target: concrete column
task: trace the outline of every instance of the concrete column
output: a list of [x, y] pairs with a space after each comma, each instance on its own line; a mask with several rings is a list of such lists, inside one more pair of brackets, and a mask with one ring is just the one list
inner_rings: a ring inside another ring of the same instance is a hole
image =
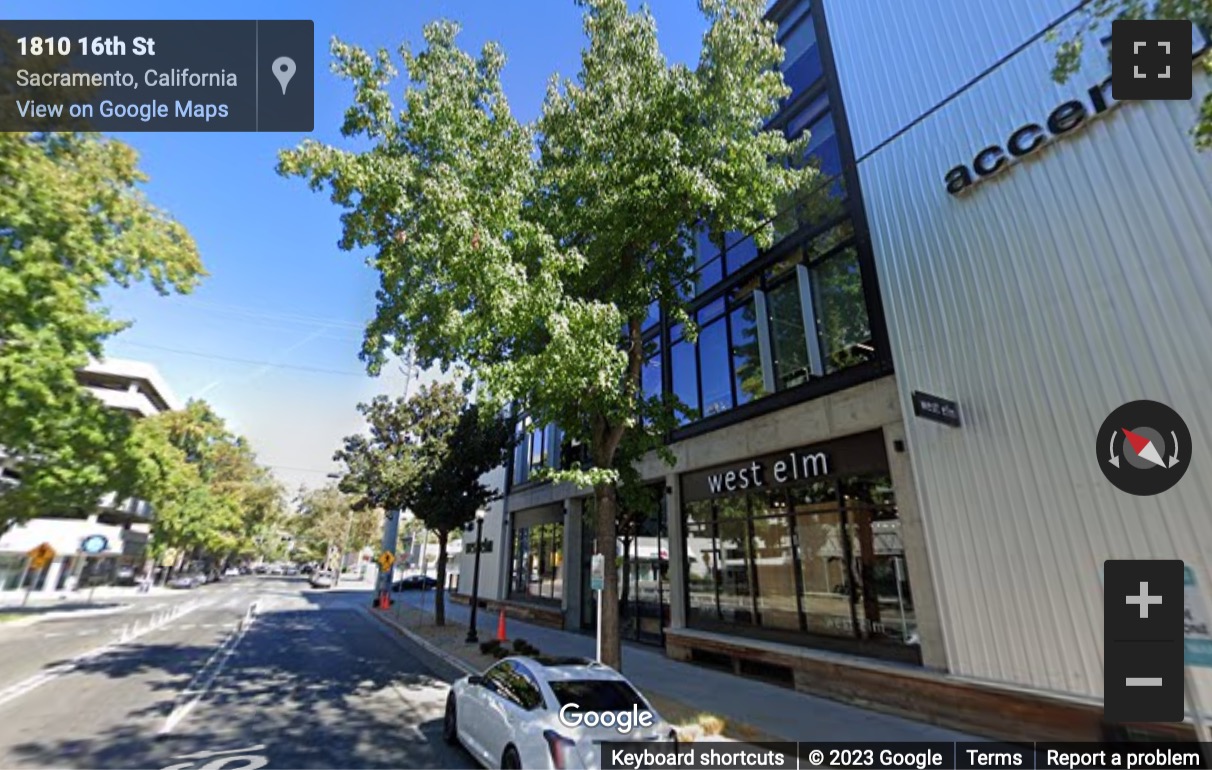
[[[910, 461], [903, 421], [883, 425], [885, 445], [900, 523], [900, 534], [905, 556], [905, 564], [912, 593], [916, 625], [924, 667], [942, 671], [948, 670], [945, 640], [939, 606], [933, 578], [928, 542], [923, 521], [924, 514], [919, 505], [919, 499]], [[896, 445], [899, 441], [906, 451], [897, 451]]]
[[679, 482], [677, 474], [668, 474], [665, 478], [669, 562], [669, 578], [667, 588], [667, 600], [670, 606], [670, 626], [675, 629], [686, 628], [685, 583], [686, 545], [683, 527], [682, 507]]
[[63, 556], [57, 556], [48, 567], [46, 577], [43, 583], [43, 590], [48, 591], [55, 591], [55, 586], [62, 571], [67, 557]]
[[581, 619], [583, 563], [586, 557], [582, 550], [584, 500], [580, 498], [572, 498], [565, 501], [564, 536], [564, 628], [569, 629], [580, 629]]

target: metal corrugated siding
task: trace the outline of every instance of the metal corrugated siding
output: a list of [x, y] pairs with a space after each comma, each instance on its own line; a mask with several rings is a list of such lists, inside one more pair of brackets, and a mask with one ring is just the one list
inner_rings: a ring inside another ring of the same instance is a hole
[[[821, 0], [829, 25], [837, 67], [841, 75], [856, 157], [862, 156], [991, 65], [1076, 5], [1075, 0], [1018, 0], [1003, 3], [992, 0]], [[862, 73], [861, 80], [847, 79], [847, 73]]]
[[[1054, 43], [1040, 40], [946, 106], [859, 164], [860, 174], [908, 432], [909, 446], [929, 535], [950, 664], [955, 673], [1077, 695], [1101, 696], [1103, 611], [1098, 569], [1107, 558], [1181, 558], [1194, 565], [1208, 593], [1212, 550], [1212, 289], [1212, 153], [1196, 153], [1189, 133], [1208, 80], [1200, 75], [1192, 102], [1127, 103], [958, 198], [945, 192], [944, 173], [1027, 122], [1042, 122], [1066, 98], [1086, 100], [1085, 89], [1106, 75], [1106, 59], [1093, 58], [1069, 86], [1057, 87], [1049, 78]], [[1192, 466], [1178, 486], [1158, 497], [1138, 498], [1114, 490], [1099, 470], [1094, 437], [1105, 416], [1119, 404], [1144, 397], [1168, 403], [1184, 416], [1193, 434]], [[862, 57], [844, 49], [866, 38], [882, 43], [891, 34], [930, 40], [934, 16], [911, 24], [903, 12], [881, 23], [898, 29], [853, 29], [836, 1], [827, 8], [851, 125], [871, 116], [850, 109], [882, 88], [871, 64], [845, 71]], [[912, 390], [927, 391], [958, 400], [965, 425], [954, 430], [912, 417]], [[934, 68], [924, 48], [886, 74], [914, 83]], [[897, 50], [905, 55], [916, 47], [907, 41]], [[974, 2], [988, 16], [994, 5]]]

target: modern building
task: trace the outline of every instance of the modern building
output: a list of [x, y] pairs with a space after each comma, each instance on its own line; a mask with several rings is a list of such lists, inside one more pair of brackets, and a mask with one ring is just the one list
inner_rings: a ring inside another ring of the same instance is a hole
[[[31, 589], [35, 591], [62, 591], [81, 579], [100, 582], [116, 579], [123, 570], [138, 573], [144, 566], [152, 511], [147, 501], [135, 499], [119, 500], [111, 494], [100, 500], [95, 510], [83, 517], [52, 512], [0, 534], [0, 591]], [[114, 359], [93, 362], [76, 373], [78, 382], [106, 404], [140, 418], [180, 408], [181, 404], [154, 366], [143, 362]], [[28, 551], [43, 543], [49, 543], [56, 553], [54, 560], [43, 570], [29, 569]], [[85, 539], [98, 535], [104, 538], [105, 548], [93, 554], [82, 554], [81, 545]], [[8, 483], [17, 484], [20, 479], [10, 470], [15, 464], [7, 456], [0, 460], [0, 469]]]
[[[1098, 737], [1103, 677], [1101, 563], [1107, 558], [1182, 558], [1212, 587], [1212, 475], [1194, 468], [1174, 490], [1155, 498], [1124, 495], [1104, 479], [1094, 445], [1099, 425], [1115, 407], [1142, 397], [1166, 402], [1187, 418], [1193, 436], [1192, 463], [1209, 452], [1212, 317], [1212, 153], [1199, 154], [1190, 133], [1210, 78], [1198, 72], [1192, 101], [1117, 103], [1110, 94], [1104, 29], [1091, 30], [1082, 69], [1064, 86], [1052, 79], [1059, 34], [1080, 19], [1076, 0], [1000, 4], [926, 0], [898, 3], [779, 0], [769, 10], [787, 54], [782, 68], [793, 93], [773, 123], [793, 136], [810, 131], [809, 156], [822, 172], [821, 188], [778, 220], [779, 240], [765, 251], [737, 232], [717, 244], [701, 238], [693, 310], [701, 332], [695, 345], [655, 307], [644, 332], [657, 351], [644, 371], [645, 389], [675, 394], [698, 411], [667, 439], [677, 464], [642, 463], [652, 496], [628, 512], [620, 536], [624, 633], [629, 639], [663, 646], [674, 657], [994, 734], [1029, 739]], [[533, 619], [570, 629], [592, 630], [596, 614], [588, 567], [593, 550], [593, 502], [587, 491], [531, 481], [537, 468], [561, 465], [571, 450], [556, 428], [522, 421], [504, 503], [485, 523], [500, 553], [489, 569], [497, 588], [480, 594]], [[959, 427], [916, 416], [912, 394], [921, 391], [959, 404]], [[1191, 53], [1208, 45], [1197, 28]]]

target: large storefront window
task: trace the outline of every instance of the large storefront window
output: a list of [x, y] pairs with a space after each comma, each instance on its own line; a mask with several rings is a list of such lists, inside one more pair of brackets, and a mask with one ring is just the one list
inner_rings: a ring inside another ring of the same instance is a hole
[[799, 450], [684, 477], [686, 545], [687, 621], [691, 627], [920, 663], [915, 637], [915, 619], [894, 495], [883, 453], [881, 432], [851, 437], [817, 448]]
[[545, 523], [514, 527], [511, 565], [510, 598], [515, 599], [550, 602], [558, 602], [563, 598], [564, 574], [563, 558], [564, 546], [564, 525], [562, 521], [550, 521]]

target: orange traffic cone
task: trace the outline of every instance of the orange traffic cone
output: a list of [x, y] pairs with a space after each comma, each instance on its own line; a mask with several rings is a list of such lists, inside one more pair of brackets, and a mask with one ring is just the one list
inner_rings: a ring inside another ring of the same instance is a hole
[[503, 642], [507, 639], [506, 632], [506, 617], [504, 609], [502, 609], [499, 614], [497, 630], [497, 640]]

